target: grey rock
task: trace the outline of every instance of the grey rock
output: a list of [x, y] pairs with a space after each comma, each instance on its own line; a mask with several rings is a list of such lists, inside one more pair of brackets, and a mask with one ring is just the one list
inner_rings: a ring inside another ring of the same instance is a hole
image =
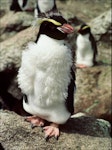
[[84, 116], [74, 117], [68, 121], [65, 125], [61, 126], [60, 131], [61, 129], [61, 134], [57, 142], [55, 138], [51, 138], [47, 143], [44, 138], [44, 133], [43, 133], [41, 128], [36, 127], [38, 128], [31, 129], [30, 125], [29, 123], [24, 121], [24, 118], [12, 112], [5, 111], [1, 111], [1, 131], [0, 129], [1, 134], [0, 138], [2, 146], [7, 150], [17, 150], [15, 149], [24, 150], [42, 150], [46, 149], [51, 150], [64, 150], [62, 149], [70, 150], [74, 150], [72, 149], [79, 150], [111, 150], [111, 139], [109, 129], [110, 131], [110, 125], [108, 122], [104, 122], [100, 120], [98, 120], [89, 116]]
[[110, 42], [111, 39], [112, 41], [111, 34], [112, 26], [111, 17], [112, 9], [108, 10], [107, 12], [105, 12], [91, 21], [90, 24], [92, 28], [92, 32], [94, 35], [97, 41], [101, 41]]
[[0, 41], [2, 41], [8, 39], [8, 38], [13, 36], [19, 32], [31, 26], [32, 24], [32, 22], [34, 18], [33, 16], [25, 12], [17, 12], [17, 13], [9, 11], [8, 13], [1, 18], [0, 23], [0, 32], [1, 30], [0, 35]]
[[9, 64], [13, 65], [11, 64], [14, 64], [16, 68], [20, 67], [21, 60], [21, 56], [22, 50], [24, 50], [27, 45], [28, 42], [31, 41], [35, 40], [36, 36], [34, 35], [37, 35], [38, 31], [38, 27], [36, 30], [35, 27], [30, 27], [18, 33], [14, 36], [9, 39], [6, 40], [0, 43], [0, 71], [5, 70], [3, 69], [7, 68], [8, 63]]
[[100, 65], [98, 66], [82, 69], [77, 69], [76, 76], [76, 82], [77, 90], [75, 96], [75, 112], [80, 112], [78, 111], [84, 112], [90, 115], [96, 116], [96, 117], [105, 119], [110, 121], [111, 123], [112, 119], [111, 98], [111, 82], [107, 82], [111, 80], [111, 67], [109, 66]]

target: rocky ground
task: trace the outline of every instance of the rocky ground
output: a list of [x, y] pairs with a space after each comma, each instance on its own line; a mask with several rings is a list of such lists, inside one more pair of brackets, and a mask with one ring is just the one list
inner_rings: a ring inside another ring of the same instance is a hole
[[[62, 1], [57, 0], [57, 5], [59, 9], [65, 18], [69, 20], [76, 30], [83, 21], [91, 25], [92, 32], [94, 35], [97, 42], [98, 50], [98, 56], [97, 58], [98, 62], [97, 66], [85, 69], [76, 69], [76, 79], [77, 91], [75, 95], [75, 113], [82, 112], [88, 114], [84, 117], [75, 118], [65, 125], [62, 129], [62, 135], [57, 143], [51, 140], [50, 143], [46, 143], [43, 139], [43, 135], [38, 128], [32, 130], [27, 126], [28, 124], [24, 123], [23, 118], [14, 113], [6, 111], [1, 111], [1, 119], [2, 123], [1, 130], [1, 140], [3, 147], [7, 150], [14, 150], [19, 148], [21, 150], [51, 149], [62, 149], [69, 150], [67, 149], [86, 150], [111, 150], [110, 126], [108, 122], [105, 122], [101, 120], [99, 122], [93, 117], [105, 119], [110, 122], [112, 121], [111, 98], [111, 42], [111, 13], [110, 9], [111, 5], [111, 0], [82, 0], [60, 0]], [[18, 69], [20, 67], [22, 50], [26, 47], [29, 41], [34, 41], [38, 32], [38, 26], [33, 27], [31, 22], [34, 22], [34, 18], [33, 13], [19, 12], [16, 13], [9, 11], [9, 2], [2, 0], [0, 2], [1, 9], [0, 10], [1, 21], [0, 19], [0, 67], [0, 103], [4, 105], [4, 108], [9, 110], [14, 111], [20, 115], [24, 115], [23, 111], [20, 109], [21, 103], [20, 101], [21, 97], [21, 93], [17, 86], [16, 78]], [[77, 35], [75, 34], [71, 35], [68, 40], [75, 51], [75, 40]], [[9, 101], [13, 104], [9, 106], [4, 104]], [[33, 4], [34, 0], [32, 0], [31, 7], [35, 6]], [[89, 114], [92, 117], [88, 117]]]
[[61, 132], [61, 134], [58, 140], [57, 142], [57, 140], [53, 138], [46, 142], [44, 137], [44, 133], [42, 132], [42, 128], [37, 128], [31, 129], [31, 127], [29, 123], [24, 121], [24, 118], [21, 117], [14, 113], [13, 113], [6, 111], [1, 111], [1, 135], [0, 139], [3, 147], [7, 150], [17, 150], [15, 149], [22, 150], [44, 150], [48, 149], [49, 150], [111, 150], [110, 126], [111, 125], [107, 122], [103, 120], [93, 118], [88, 116], [84, 116], [84, 114], [79, 114], [68, 121], [66, 125], [65, 125], [60, 128]]

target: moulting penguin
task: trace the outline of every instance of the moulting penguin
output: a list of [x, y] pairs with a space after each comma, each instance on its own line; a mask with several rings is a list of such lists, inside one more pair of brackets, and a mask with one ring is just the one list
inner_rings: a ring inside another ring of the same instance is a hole
[[79, 30], [78, 31], [79, 35], [77, 36], [76, 43], [76, 65], [78, 68], [82, 68], [94, 66], [97, 62], [96, 61], [96, 57], [98, 52], [97, 51], [97, 47], [96, 42], [91, 32], [91, 30], [89, 26], [85, 24], [82, 24]]
[[[25, 111], [33, 116], [26, 117], [26, 121], [30, 122], [34, 126], [44, 126], [43, 129], [45, 133], [45, 138], [47, 139], [53, 136], [58, 138], [60, 133], [59, 129], [59, 125], [65, 124], [70, 117], [74, 112], [74, 101], [75, 79], [75, 75], [73, 67], [74, 65], [74, 57], [72, 51], [66, 44], [65, 40], [68, 34], [73, 33], [74, 29], [61, 15], [55, 15], [48, 17], [50, 18], [45, 18], [40, 21], [40, 28], [35, 42], [29, 43], [27, 49], [23, 51], [22, 56], [21, 66], [18, 73], [18, 80], [19, 86], [24, 94], [27, 95], [23, 99], [23, 107]], [[49, 126], [45, 126], [45, 121], [49, 122]]]

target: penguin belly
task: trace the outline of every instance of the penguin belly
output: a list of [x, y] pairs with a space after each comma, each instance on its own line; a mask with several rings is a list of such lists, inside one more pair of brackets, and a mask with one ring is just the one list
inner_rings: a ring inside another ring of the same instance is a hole
[[87, 66], [93, 66], [93, 52], [91, 44], [91, 42], [89, 41], [90, 40], [79, 35], [77, 39], [77, 43], [76, 58], [76, 63], [79, 64], [83, 64]]
[[68, 112], [65, 106], [65, 103], [56, 103], [53, 105], [41, 107], [41, 106], [33, 104], [31, 101], [33, 100], [31, 99], [35, 97], [32, 95], [33, 96], [28, 96], [28, 105], [23, 99], [23, 106], [26, 112], [31, 113], [29, 114], [35, 115], [41, 118], [50, 122], [53, 122], [59, 124], [63, 124], [69, 119], [71, 114]]
[[33, 115], [36, 115], [48, 121], [53, 122], [60, 124], [62, 124], [66, 122], [70, 116], [70, 112], [67, 109], [65, 104], [68, 94], [68, 86], [70, 82], [71, 78], [70, 72], [72, 64], [72, 56], [71, 52], [65, 45], [57, 44], [54, 41], [52, 44], [52, 40], [50, 41], [50, 37], [48, 43], [50, 42], [52, 46], [53, 44], [54, 46], [50, 50], [48, 45], [43, 45], [41, 49], [40, 50], [36, 49], [36, 54], [38, 54], [37, 62], [35, 62], [36, 67], [34, 81], [34, 90], [31, 94], [27, 94], [28, 102], [27, 104], [23, 99], [23, 106], [25, 110], [29, 113]]

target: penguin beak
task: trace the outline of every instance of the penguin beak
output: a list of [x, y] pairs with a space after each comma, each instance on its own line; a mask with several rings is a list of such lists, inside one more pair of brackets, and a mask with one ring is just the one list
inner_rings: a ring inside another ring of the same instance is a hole
[[57, 27], [57, 29], [63, 33], [69, 34], [74, 32], [74, 28], [70, 25], [68, 24], [64, 24], [61, 26]]

